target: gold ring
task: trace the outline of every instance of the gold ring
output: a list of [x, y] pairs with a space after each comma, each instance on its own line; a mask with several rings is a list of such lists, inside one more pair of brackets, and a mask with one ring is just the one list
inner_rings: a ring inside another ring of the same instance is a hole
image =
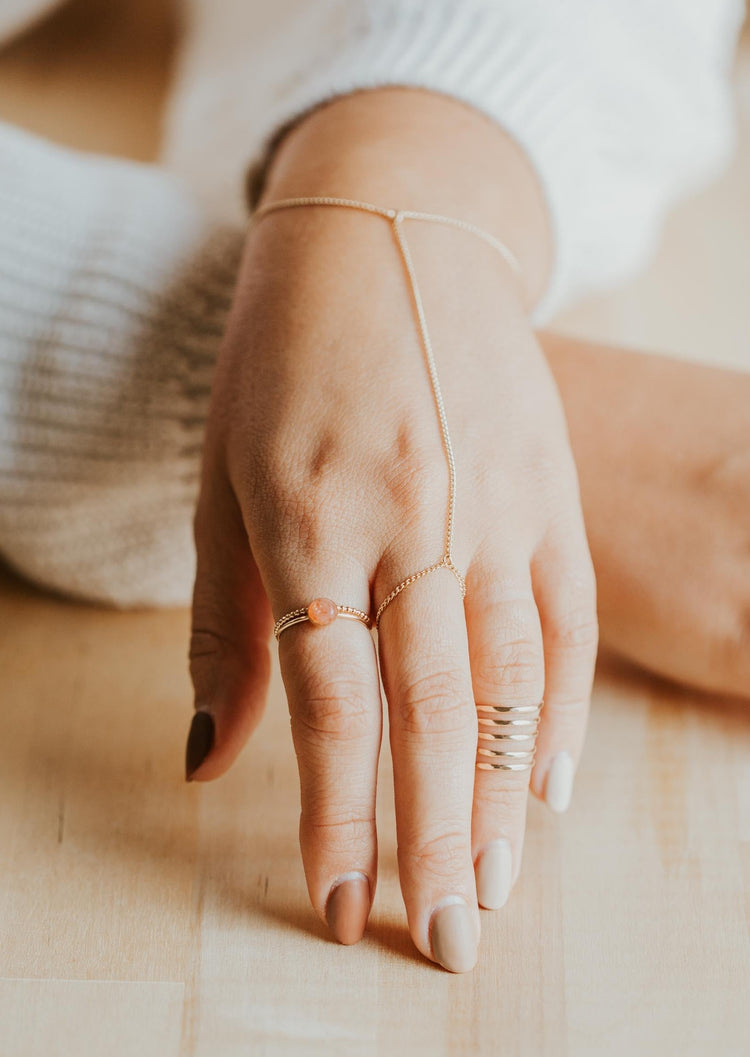
[[[535, 745], [540, 713], [544, 701], [535, 704], [511, 706], [501, 705], [477, 705], [478, 739], [476, 767], [481, 770], [523, 771], [532, 768], [535, 755]], [[514, 743], [507, 747], [509, 741]]]
[[323, 627], [331, 624], [339, 617], [355, 619], [363, 623], [368, 629], [372, 629], [372, 619], [368, 614], [354, 607], [339, 604], [326, 597], [319, 597], [312, 600], [307, 606], [296, 609], [285, 614], [276, 621], [273, 630], [274, 636], [278, 640], [283, 631], [299, 623], [309, 622], [318, 627]]

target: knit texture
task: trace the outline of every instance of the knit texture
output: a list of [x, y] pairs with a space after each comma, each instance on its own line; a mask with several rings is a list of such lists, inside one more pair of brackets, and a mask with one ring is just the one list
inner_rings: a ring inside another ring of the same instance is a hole
[[190, 599], [194, 569], [192, 514], [197, 492], [202, 438], [214, 364], [232, 294], [242, 240], [241, 232], [211, 228], [176, 180], [155, 168], [77, 154], [54, 147], [9, 127], [0, 125], [0, 553], [22, 573], [41, 584], [74, 595], [125, 606], [183, 604]]
[[[538, 324], [586, 291], [614, 284], [641, 268], [656, 245], [666, 208], [713, 177], [729, 158], [735, 137], [727, 67], [745, 8], [741, 0], [565, 0], [314, 0], [279, 0], [271, 6], [232, 0], [192, 0], [192, 31], [188, 34], [170, 110], [165, 160], [186, 178], [209, 210], [229, 220], [242, 215], [244, 175], [249, 161], [256, 175], [266, 164], [268, 146], [279, 130], [322, 102], [352, 91], [388, 85], [419, 86], [460, 100], [488, 115], [522, 145], [537, 173], [547, 201], [554, 232], [556, 257], [549, 287], [533, 316]], [[423, 209], [430, 210], [430, 185], [425, 183]]]

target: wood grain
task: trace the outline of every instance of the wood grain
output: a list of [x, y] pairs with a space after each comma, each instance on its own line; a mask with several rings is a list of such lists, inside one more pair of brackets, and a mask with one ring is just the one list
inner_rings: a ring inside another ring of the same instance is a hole
[[[298, 791], [285, 705], [277, 672], [262, 727], [230, 775], [210, 787], [185, 786], [181, 759], [191, 706], [185, 659], [188, 617], [185, 612], [113, 613], [42, 595], [8, 575], [0, 580], [0, 1048], [1, 1057], [209, 1057], [315, 1055], [350, 1057], [455, 1057], [503, 1054], [519, 1057], [585, 1057], [651, 1055], [746, 1057], [750, 1049], [750, 708], [694, 695], [603, 660], [600, 666], [588, 743], [571, 812], [561, 819], [532, 802], [522, 877], [503, 913], [483, 914], [482, 960], [473, 974], [454, 978], [423, 961], [409, 941], [397, 882], [389, 762], [384, 752], [380, 797], [381, 873], [371, 927], [361, 945], [344, 949], [331, 942], [309, 907], [297, 847]], [[163, 4], [132, 4], [126, 17], [113, 5], [83, 0], [0, 56], [0, 113], [63, 141], [150, 158], [158, 141], [158, 104], [170, 58], [171, 14]], [[747, 230], [747, 149], [724, 182], [676, 215], [651, 276], [662, 291], [713, 277], [714, 249], [702, 263], [684, 254], [685, 238], [704, 220], [737, 262]], [[648, 293], [648, 276], [618, 295], [592, 301], [567, 317], [567, 326], [606, 339], [667, 337], [679, 349], [681, 321], [671, 297], [661, 304]], [[700, 308], [700, 334], [713, 333], [710, 349], [685, 332], [692, 354], [740, 362], [749, 326], [744, 291], [730, 281], [731, 292]], [[137, 47], [144, 25], [161, 26], [147, 55]], [[78, 24], [88, 27], [67, 60], [62, 55]], [[133, 85], [134, 62], [147, 74], [137, 91]], [[738, 82], [747, 119], [747, 77]], [[85, 87], [105, 83], [100, 97]], [[38, 57], [55, 53], [52, 68]]]

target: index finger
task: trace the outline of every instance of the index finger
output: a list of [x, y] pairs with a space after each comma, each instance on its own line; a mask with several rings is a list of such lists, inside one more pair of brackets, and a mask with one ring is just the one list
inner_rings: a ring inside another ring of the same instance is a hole
[[[297, 756], [301, 790], [300, 847], [311, 901], [319, 916], [328, 924], [337, 940], [347, 945], [358, 941], [364, 933], [375, 889], [377, 866], [375, 795], [382, 715], [375, 649], [370, 631], [358, 620], [334, 618], [330, 623], [319, 627], [308, 621], [289, 627], [279, 638], [280, 667], [288, 699], [294, 745]], [[335, 597], [347, 605], [352, 598], [367, 598], [367, 582], [342, 587]], [[286, 594], [289, 599], [313, 597], [298, 584]], [[318, 583], [337, 583], [334, 569], [325, 575], [316, 570]]]

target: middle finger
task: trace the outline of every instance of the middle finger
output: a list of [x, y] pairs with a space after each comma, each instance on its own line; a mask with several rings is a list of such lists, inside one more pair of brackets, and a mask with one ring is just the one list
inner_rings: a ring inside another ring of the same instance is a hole
[[420, 951], [453, 972], [469, 971], [476, 962], [479, 937], [479, 918], [471, 850], [471, 819], [477, 725], [472, 693], [465, 619], [459, 588], [449, 571], [441, 569], [412, 584], [385, 609], [379, 627], [379, 648], [383, 681], [389, 708], [391, 747], [393, 760], [400, 878], [411, 934]]

